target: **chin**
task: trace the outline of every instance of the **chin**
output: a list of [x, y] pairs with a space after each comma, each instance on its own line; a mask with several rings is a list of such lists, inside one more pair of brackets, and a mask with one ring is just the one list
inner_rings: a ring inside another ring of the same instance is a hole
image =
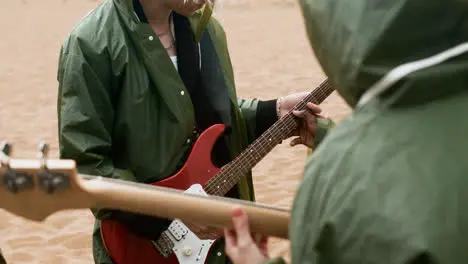
[[181, 15], [186, 16], [184, 17], [189, 17], [193, 15], [194, 13], [195, 15], [196, 10], [194, 11], [175, 11]]
[[189, 17], [193, 15], [204, 6], [202, 5], [198, 6], [200, 7], [192, 8], [185, 8], [181, 10], [174, 10], [178, 13], [184, 16]]

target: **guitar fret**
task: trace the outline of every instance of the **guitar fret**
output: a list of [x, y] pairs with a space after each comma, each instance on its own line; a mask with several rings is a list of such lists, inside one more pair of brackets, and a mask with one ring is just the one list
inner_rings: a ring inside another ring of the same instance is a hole
[[[211, 195], [223, 196], [251, 169], [277, 145], [284, 139], [290, 136], [294, 130], [298, 126], [296, 119], [291, 110], [268, 129], [250, 145], [229, 163], [222, 167], [218, 173], [204, 187], [206, 192]], [[322, 102], [334, 91], [327, 78], [314, 91], [309, 94], [300, 102], [294, 108], [294, 110], [305, 110], [307, 102], [318, 104]]]

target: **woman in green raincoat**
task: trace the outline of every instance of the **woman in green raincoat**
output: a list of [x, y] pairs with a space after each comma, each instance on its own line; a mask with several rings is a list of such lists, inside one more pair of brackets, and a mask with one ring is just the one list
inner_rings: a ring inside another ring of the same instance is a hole
[[[335, 0], [300, 0], [301, 6], [312, 47], [331, 83], [355, 111], [333, 129], [309, 158], [293, 207], [290, 232], [292, 263], [349, 264], [449, 264], [466, 263], [468, 258], [468, 208], [464, 205], [468, 198], [468, 117], [468, 24], [468, 0], [404, 0], [394, 1], [360, 0], [345, 1]], [[265, 244], [258, 248], [250, 237], [247, 217], [237, 209], [233, 214], [234, 230], [226, 230], [226, 250], [229, 257], [237, 264], [282, 263], [281, 259], [267, 260]]]
[[[172, 175], [183, 165], [197, 135], [213, 124], [225, 124], [228, 130], [214, 148], [215, 166], [223, 166], [288, 111], [308, 93], [292, 94], [281, 99], [264, 101], [239, 99], [236, 94], [233, 74], [224, 31], [217, 21], [211, 17], [211, 6], [202, 0], [105, 0], [78, 23], [64, 43], [60, 54], [58, 74], [59, 88], [58, 99], [59, 141], [61, 158], [75, 160], [80, 173], [146, 183], [156, 182]], [[100, 232], [100, 221], [104, 219], [120, 222], [137, 235], [157, 242], [162, 232], [167, 229], [170, 220], [96, 207], [93, 212], [97, 219], [93, 237], [94, 258], [96, 263], [113, 263], [105, 249]], [[312, 146], [318, 143], [313, 134], [318, 130], [315, 115], [321, 111], [316, 105], [309, 104], [310, 110], [296, 113], [303, 120], [292, 143]], [[254, 192], [250, 173], [226, 195], [242, 199], [254, 201]], [[226, 263], [222, 238], [213, 248], [209, 256], [209, 263]], [[201, 229], [192, 225], [193, 230]]]

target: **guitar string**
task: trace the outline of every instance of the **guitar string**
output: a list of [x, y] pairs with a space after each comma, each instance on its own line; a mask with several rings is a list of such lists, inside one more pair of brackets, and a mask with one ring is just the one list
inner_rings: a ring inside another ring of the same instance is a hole
[[[242, 158], [237, 158], [233, 166], [225, 167], [218, 176], [219, 177], [209, 183], [207, 187], [207, 191], [211, 193], [220, 193], [222, 194], [230, 189], [248, 170], [248, 168], [252, 167], [260, 161], [263, 156], [269, 152], [260, 153], [256, 151], [249, 153]], [[228, 186], [220, 185], [221, 182], [228, 182], [233, 184]], [[242, 166], [235, 166], [238, 164], [242, 164]], [[219, 186], [223, 186], [222, 190]], [[271, 150], [274, 147], [270, 147]], [[247, 158], [248, 162], [245, 162]]]
[[[243, 159], [234, 159], [239, 163], [238, 161], [243, 161], [247, 158], [253, 157], [253, 161], [246, 162], [256, 164], [264, 155], [265, 150], [268, 151], [278, 144], [275, 142], [283, 139], [278, 137], [277, 133], [283, 134], [282, 131], [278, 131], [275, 133], [267, 133], [270, 131], [266, 131], [263, 136], [263, 140], [268, 139], [267, 144], [261, 145], [258, 147], [259, 151], [251, 148], [250, 153], [242, 153], [238, 156], [243, 156]], [[244, 163], [242, 167], [230, 166], [222, 169], [218, 175], [220, 177], [218, 182], [217, 176], [210, 181], [204, 186], [208, 189], [216, 185], [219, 186], [220, 181], [226, 182], [228, 179], [231, 184], [230, 178], [225, 179], [228, 176], [232, 176], [233, 173], [242, 172], [242, 170], [246, 170]], [[329, 90], [329, 93], [323, 91], [327, 88], [330, 88], [328, 83], [326, 81], [310, 94], [316, 96], [310, 100], [306, 100], [309, 98], [306, 98], [301, 102], [294, 109], [301, 108], [300, 104], [302, 103], [304, 107], [308, 101], [315, 101], [315, 103], [319, 103], [316, 101], [323, 101], [327, 96], [333, 92], [333, 89]], [[290, 118], [286, 120], [281, 120], [288, 130], [294, 129], [298, 125], [293, 118]], [[317, 99], [318, 96], [321, 99]], [[248, 163], [247, 166], [251, 166]], [[263, 153], [258, 152], [262, 151]], [[276, 139], [278, 140], [271, 140]]]
[[[241, 177], [232, 177], [238, 174], [242, 174], [248, 170], [246, 167], [251, 167], [259, 161], [269, 152], [272, 148], [282, 140], [275, 136], [274, 137], [270, 137], [271, 141], [266, 141], [270, 144], [267, 145], [265, 142], [265, 147], [262, 147], [258, 150], [252, 149], [239, 158], [236, 159], [232, 165], [224, 168], [218, 176], [218, 178], [216, 178], [207, 184], [207, 190], [208, 190], [214, 193], [225, 192], [227, 191], [229, 186], [224, 187], [220, 190], [220, 183], [222, 182], [226, 183], [227, 182], [231, 183], [231, 185], [235, 185], [236, 180]], [[219, 191], [215, 190], [218, 189]]]
[[[220, 192], [226, 192], [225, 188], [220, 187], [221, 183], [225, 183], [228, 182], [235, 185], [236, 179], [241, 177], [231, 177], [235, 174], [241, 173], [249, 167], [257, 163], [273, 148], [283, 139], [284, 131], [280, 129], [272, 133], [270, 129], [265, 132], [257, 141], [267, 141], [256, 148], [251, 148], [259, 142], [255, 142], [236, 158], [232, 161], [231, 166], [221, 168], [217, 175], [208, 182], [205, 186], [206, 190], [216, 193]], [[292, 115], [292, 111], [296, 109], [300, 109], [306, 106], [307, 102], [311, 101], [315, 103], [318, 103], [324, 100], [334, 91], [331, 87], [327, 80], [323, 81], [317, 89], [312, 92], [296, 105], [293, 110], [289, 111], [278, 123], [271, 127], [275, 129], [282, 125], [289, 133], [297, 126], [297, 122]]]
[[[243, 161], [247, 158], [253, 158], [254, 162], [250, 161], [246, 162], [251, 164], [246, 164], [249, 165], [254, 164], [258, 161], [264, 156], [265, 152], [265, 148], [268, 152], [272, 148], [277, 144], [276, 141], [281, 141], [281, 137], [276, 139], [278, 140], [267, 142], [271, 144], [265, 144], [265, 147], [260, 147], [260, 151], [264, 152], [263, 153], [259, 153], [261, 152], [255, 150], [250, 153], [246, 153], [249, 154], [243, 157], [245, 158], [239, 160]], [[244, 162], [242, 167], [240, 167], [240, 168], [236, 166], [228, 167], [226, 168], [228, 169], [225, 174], [229, 175], [232, 174], [232, 169], [235, 172], [239, 171], [246, 170], [246, 168], [241, 168], [246, 166]], [[289, 130], [294, 127], [296, 126], [296, 122], [290, 122], [295, 120], [288, 119], [287, 122], [284, 123]], [[265, 137], [269, 137], [269, 141], [272, 135], [274, 137], [278, 135], [276, 135], [272, 133], [265, 133]], [[232, 164], [235, 165], [237, 164]]]
[[[288, 129], [294, 128], [297, 124], [295, 120], [290, 113], [285, 120], [285, 118], [281, 119], [279, 123], [272, 126], [275, 128], [279, 126], [282, 126]], [[271, 129], [268, 129], [265, 134], [260, 137], [261, 138], [265, 139], [265, 138], [269, 139], [272, 137], [276, 137], [281, 136], [283, 131], [277, 131], [274, 133], [271, 132]], [[260, 151], [262, 147], [263, 146], [259, 146]], [[313, 98], [313, 100], [317, 101], [316, 98]], [[324, 96], [322, 95], [322, 97], [326, 97]], [[307, 100], [305, 101], [309, 101], [311, 100]], [[297, 109], [297, 108], [298, 107], [294, 108]], [[320, 101], [322, 100], [317, 100]]]

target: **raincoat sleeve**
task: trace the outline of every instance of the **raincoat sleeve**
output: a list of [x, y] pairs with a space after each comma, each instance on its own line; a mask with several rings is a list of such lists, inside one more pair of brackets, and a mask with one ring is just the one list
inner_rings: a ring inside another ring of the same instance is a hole
[[258, 104], [259, 100], [255, 99], [246, 99], [238, 98], [238, 104], [245, 122], [249, 136], [249, 138], [257, 138], [256, 135], [256, 120]]
[[336, 124], [333, 120], [326, 118], [317, 118], [317, 129], [315, 133], [315, 144], [314, 142], [315, 149], [321, 143], [330, 130], [334, 128]]
[[[112, 74], [110, 59], [105, 51], [97, 51], [96, 44], [90, 44], [76, 37], [72, 37], [65, 42], [60, 54], [58, 76], [59, 85], [58, 102], [59, 144], [60, 158], [76, 160], [78, 173], [114, 178], [130, 181], [136, 181], [135, 177], [131, 171], [115, 167], [112, 158], [112, 128], [114, 120], [113, 100], [115, 92], [112, 90], [118, 78]], [[112, 218], [124, 224], [137, 233], [150, 238], [159, 236], [162, 231], [155, 227], [164, 228], [164, 224], [169, 225], [169, 220], [131, 214], [126, 212], [97, 209], [91, 209], [97, 219]], [[147, 228], [151, 224], [154, 228]]]
[[249, 100], [243, 99], [238, 99], [239, 106], [241, 110], [248, 128], [249, 133], [255, 137], [253, 138], [257, 138], [260, 136], [271, 126], [278, 120], [276, 110], [276, 99], [274, 100], [263, 101], [256, 99]]

